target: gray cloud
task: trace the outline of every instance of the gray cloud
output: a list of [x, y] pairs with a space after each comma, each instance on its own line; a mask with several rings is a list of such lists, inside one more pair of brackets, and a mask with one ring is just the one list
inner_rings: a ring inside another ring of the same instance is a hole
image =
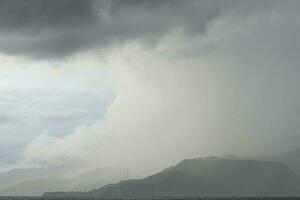
[[91, 29], [97, 18], [97, 14], [94, 7], [94, 0], [77, 0], [73, 1], [68, 0], [56, 1], [41, 1], [31, 0], [27, 1], [9, 0], [0, 2], [0, 32], [1, 48], [3, 52], [14, 54], [22, 54], [36, 56], [62, 56], [88, 44], [85, 37], [84, 34], [84, 30]]
[[[43, 1], [33, 0], [5, 0], [0, 2], [0, 51], [10, 54], [17, 54], [24, 55], [36, 58], [51, 58], [64, 57], [76, 52], [87, 49], [99, 47], [101, 48], [115, 43], [141, 39], [152, 45], [164, 35], [176, 28], [183, 28], [189, 36], [201, 34], [206, 31], [208, 25], [217, 17], [225, 14], [229, 12], [239, 16], [247, 15], [269, 6], [270, 1], [201, 1], [151, 1], [147, 0], [137, 1], [124, 1], [120, 0], [108, 1], [84, 0]], [[276, 4], [273, 0], [271, 4]]]
[[41, 31], [44, 29], [59, 29], [57, 28], [63, 29], [76, 28], [84, 26], [88, 22], [92, 22], [95, 16], [93, 9], [93, 0], [80, 0], [70, 1], [66, 0], [58, 1], [52, 1], [20, 0], [11, 0], [7, 1], [0, 1], [0, 9], [1, 17], [0, 22], [2, 29], [6, 29], [7, 31], [22, 30], [26, 30], [30, 33]]
[[0, 113], [0, 125], [3, 124], [7, 123], [11, 121], [11, 117], [6, 114], [8, 113]]

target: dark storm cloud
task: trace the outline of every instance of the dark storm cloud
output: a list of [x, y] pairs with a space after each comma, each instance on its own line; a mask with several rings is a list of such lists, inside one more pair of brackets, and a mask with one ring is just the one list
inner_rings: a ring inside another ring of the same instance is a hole
[[84, 46], [88, 43], [84, 34], [85, 30], [90, 30], [97, 19], [97, 14], [94, 7], [95, 1], [93, 0], [63, 0], [57, 1], [22, 0], [4, 0], [0, 2], [0, 48], [2, 52], [14, 54], [22, 54], [34, 56], [62, 56]]
[[142, 40], [152, 44], [165, 34], [176, 28], [183, 28], [187, 34], [200, 34], [204, 32], [211, 21], [217, 17], [231, 10], [234, 12], [244, 14], [255, 9], [264, 7], [267, 2], [259, 1], [253, 1], [249, 2], [243, 1], [172, 1], [165, 0], [161, 1], [153, 1], [147, 0], [135, 1], [120, 0], [110, 1], [82, 0], [46, 0], [42, 1], [38, 0], [2, 0], [0, 3], [0, 51], [3, 53], [24, 55], [36, 58], [47, 58], [64, 57], [76, 52], [87, 49], [97, 47], [104, 47], [119, 42], [125, 42], [131, 40]]
[[95, 14], [93, 11], [93, 0], [71, 0], [49, 1], [27, 0], [5, 0], [0, 2], [0, 24], [2, 29], [6, 29], [8, 31], [19, 30], [21, 29], [31, 31], [38, 31], [46, 28], [63, 28], [61, 29], [68, 28], [79, 27], [84, 25], [90, 22], [95, 18]]

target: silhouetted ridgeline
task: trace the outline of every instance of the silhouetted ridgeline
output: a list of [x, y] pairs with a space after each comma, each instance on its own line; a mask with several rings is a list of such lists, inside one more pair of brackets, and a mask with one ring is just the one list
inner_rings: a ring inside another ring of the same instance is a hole
[[264, 156], [254, 157], [247, 157], [232, 155], [224, 155], [223, 158], [236, 159], [248, 159], [264, 161], [268, 161], [279, 162], [285, 164], [292, 170], [297, 174], [300, 175], [300, 148], [299, 148], [280, 154]]
[[259, 159], [263, 160], [267, 160], [279, 162], [283, 163], [287, 165], [295, 172], [299, 175], [300, 175], [300, 148], [297, 149], [283, 154], [282, 154], [270, 156], [264, 157]]
[[244, 196], [273, 196], [300, 196], [300, 178], [284, 164], [273, 162], [268, 162], [249, 160], [237, 160], [214, 157], [185, 160], [173, 167], [168, 168], [156, 174], [140, 180], [133, 180], [121, 181], [120, 183], [107, 185], [101, 188], [84, 193], [69, 192], [44, 193], [43, 198], [54, 199], [76, 197], [102, 199], [112, 199], [116, 198], [127, 199], [133, 198], [146, 199], [151, 199], [164, 198], [171, 199], [176, 198], [185, 199], [189, 197], [194, 197], [217, 196], [221, 197]]

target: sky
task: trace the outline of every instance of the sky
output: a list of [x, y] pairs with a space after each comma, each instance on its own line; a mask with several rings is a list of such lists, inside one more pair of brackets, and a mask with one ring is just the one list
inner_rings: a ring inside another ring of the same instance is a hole
[[187, 158], [229, 154], [253, 156], [277, 154], [300, 147], [300, 96], [299, 92], [300, 36], [300, 2], [296, 0], [226, 0], [222, 1], [214, 0], [183, 1], [169, 0], [156, 1], [146, 0], [112, 0], [108, 1], [82, 0], [39, 1], [35, 0], [2, 0], [0, 6], [0, 169], [34, 166], [78, 165], [83, 166], [125, 166], [142, 174], [149, 174]]

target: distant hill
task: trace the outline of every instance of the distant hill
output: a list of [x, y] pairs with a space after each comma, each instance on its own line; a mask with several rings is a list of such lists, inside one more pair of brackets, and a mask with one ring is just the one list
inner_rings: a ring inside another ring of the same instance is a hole
[[9, 170], [5, 172], [0, 173], [0, 191], [6, 188], [13, 186], [22, 182], [26, 180], [36, 179], [40, 179], [57, 177], [61, 177], [65, 172], [65, 171], [69, 171], [71, 169], [67, 166], [58, 166], [54, 167], [34, 168], [21, 168]]
[[294, 171], [299, 175], [300, 175], [300, 148], [294, 150], [283, 154], [270, 156], [264, 157], [259, 159], [264, 160], [265, 160], [281, 162], [287, 165]]
[[80, 175], [76, 177], [72, 178], [63, 179], [55, 177], [35, 179], [31, 180], [25, 180], [17, 184], [7, 188], [0, 191], [0, 195], [5, 196], [23, 196], [42, 195], [46, 191], [68, 191], [72, 190], [77, 191], [86, 191], [104, 186], [104, 185], [113, 183], [130, 178], [133, 178], [134, 174], [132, 173], [128, 173], [128, 168], [98, 168], [89, 171]]
[[250, 159], [254, 160], [267, 161], [280, 162], [284, 164], [285, 164], [296, 173], [299, 175], [300, 175], [300, 148], [297, 148], [297, 149], [287, 152], [281, 154], [264, 156], [255, 157], [253, 156], [247, 156], [227, 155], [222, 156], [223, 158], [230, 159]]
[[182, 196], [186, 197], [197, 196], [228, 196], [253, 195], [257, 196], [268, 195], [300, 195], [300, 178], [284, 164], [273, 162], [266, 162], [250, 160], [241, 160], [227, 159], [215, 157], [202, 158], [185, 160], [177, 165], [166, 169], [158, 173], [143, 179], [123, 181], [116, 184], [107, 185], [99, 189], [91, 191], [87, 193], [47, 193], [44, 195], [48, 198], [55, 197], [74, 196], [78, 195], [83, 196], [83, 195], [101, 198], [135, 198], [142, 197], [146, 198], [161, 197], [178, 197]]

